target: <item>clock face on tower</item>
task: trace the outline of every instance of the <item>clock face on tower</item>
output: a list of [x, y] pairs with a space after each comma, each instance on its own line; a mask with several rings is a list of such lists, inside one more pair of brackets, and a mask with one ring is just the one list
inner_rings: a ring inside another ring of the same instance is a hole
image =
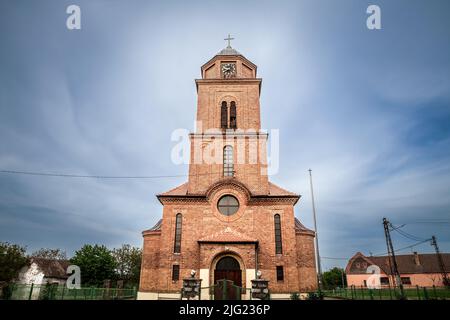
[[222, 73], [224, 78], [231, 78], [236, 77], [236, 64], [234, 63], [224, 63], [221, 65]]

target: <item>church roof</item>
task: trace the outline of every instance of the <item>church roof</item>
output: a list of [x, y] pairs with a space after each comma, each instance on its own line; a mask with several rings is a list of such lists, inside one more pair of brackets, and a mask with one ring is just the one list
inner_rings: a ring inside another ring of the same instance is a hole
[[309, 229], [302, 224], [298, 218], [295, 218], [295, 230], [298, 231], [302, 232], [315, 233], [313, 230]]
[[198, 242], [209, 243], [257, 243], [258, 240], [247, 236], [227, 226], [226, 228], [215, 233], [206, 236], [198, 240]]
[[298, 195], [294, 193], [286, 190], [271, 182], [269, 182], [269, 195], [278, 196], [296, 196]]
[[147, 230], [148, 231], [157, 231], [161, 230], [162, 222], [164, 220], [160, 219], [153, 227]]
[[[269, 182], [269, 191], [268, 195], [271, 196], [298, 196], [298, 195], [292, 192], [286, 190], [271, 182]], [[186, 182], [168, 191], [161, 194], [159, 195], [162, 196], [184, 196], [188, 195], [188, 182]]]
[[240, 53], [236, 50], [230, 46], [227, 46], [227, 47], [221, 50], [217, 55], [243, 55]]
[[166, 196], [178, 196], [187, 195], [188, 186], [188, 182], [186, 182], [168, 191], [161, 194], [159, 195]]

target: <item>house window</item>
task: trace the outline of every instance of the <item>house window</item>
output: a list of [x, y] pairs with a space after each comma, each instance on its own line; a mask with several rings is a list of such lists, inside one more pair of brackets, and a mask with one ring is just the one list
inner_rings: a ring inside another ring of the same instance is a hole
[[284, 281], [284, 271], [283, 266], [278, 266], [277, 265], [276, 270], [277, 281]]
[[389, 285], [389, 278], [387, 277], [381, 277], [380, 280], [381, 285]]
[[282, 246], [281, 227], [281, 223], [280, 216], [281, 215], [277, 214], [274, 216], [274, 220], [275, 238], [275, 244], [276, 254], [282, 254]]
[[221, 105], [221, 127], [222, 129], [226, 129], [228, 126], [228, 113], [227, 102], [223, 101]]
[[237, 128], [236, 113], [236, 104], [233, 100], [230, 104], [230, 128], [235, 129]]
[[224, 147], [223, 154], [223, 175], [226, 176], [234, 176], [234, 170], [233, 151], [233, 147], [228, 145]]
[[178, 281], [179, 279], [180, 270], [180, 266], [178, 265], [173, 265], [172, 270], [172, 281]]
[[401, 281], [403, 285], [411, 285], [411, 281], [410, 277], [401, 277]]
[[178, 213], [176, 216], [175, 234], [174, 245], [174, 253], [180, 253], [181, 251], [181, 242], [182, 224], [182, 217], [181, 213]]

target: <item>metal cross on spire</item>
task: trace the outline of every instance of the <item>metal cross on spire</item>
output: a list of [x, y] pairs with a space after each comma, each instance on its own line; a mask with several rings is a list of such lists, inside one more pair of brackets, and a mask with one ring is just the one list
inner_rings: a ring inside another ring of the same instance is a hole
[[223, 40], [227, 40], [228, 42], [228, 46], [226, 47], [231, 48], [231, 40], [234, 40], [234, 37], [233, 39], [229, 33], [228, 36], [228, 37]]

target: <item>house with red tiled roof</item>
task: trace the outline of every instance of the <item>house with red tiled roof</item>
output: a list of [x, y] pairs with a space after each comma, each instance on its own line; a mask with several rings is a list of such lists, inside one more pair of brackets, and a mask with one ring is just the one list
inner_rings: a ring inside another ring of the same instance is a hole
[[[396, 261], [403, 285], [407, 287], [412, 286], [430, 287], [435, 286], [439, 287], [444, 285], [444, 273], [448, 278], [450, 271], [450, 253], [441, 253], [442, 263], [440, 262], [437, 254], [420, 254], [416, 252], [412, 254], [402, 254], [396, 255]], [[373, 270], [379, 270], [380, 275], [379, 280], [379, 286], [384, 287], [393, 286], [395, 282], [391, 269], [392, 260], [387, 256], [366, 256], [358, 251], [349, 261], [345, 270], [348, 286], [354, 285], [358, 287], [363, 286], [377, 285], [377, 278], [372, 276]]]

